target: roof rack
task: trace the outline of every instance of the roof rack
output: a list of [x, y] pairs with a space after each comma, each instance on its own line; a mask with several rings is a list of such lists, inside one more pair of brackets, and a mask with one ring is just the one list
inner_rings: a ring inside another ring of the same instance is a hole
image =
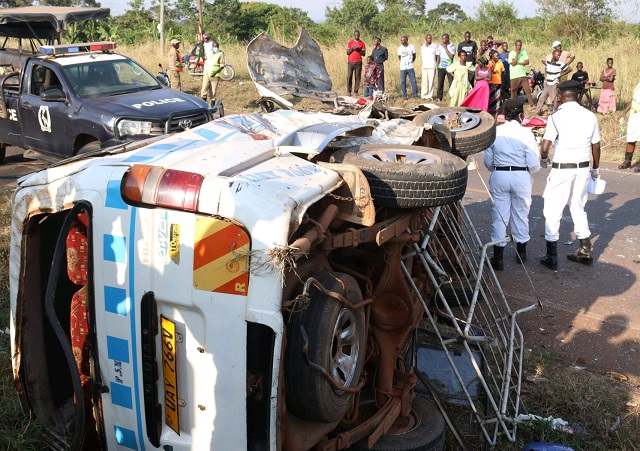
[[40, 52], [44, 54], [54, 56], [66, 54], [79, 53], [95, 51], [108, 51], [116, 48], [116, 43], [111, 41], [102, 41], [100, 42], [81, 43], [60, 45], [45, 45], [40, 47]]

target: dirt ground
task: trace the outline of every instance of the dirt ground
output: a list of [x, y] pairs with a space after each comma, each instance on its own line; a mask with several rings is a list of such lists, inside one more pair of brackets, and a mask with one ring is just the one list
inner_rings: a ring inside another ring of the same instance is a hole
[[[600, 176], [607, 182], [605, 192], [599, 196], [591, 195], [586, 207], [592, 236], [595, 262], [591, 267], [567, 261], [565, 255], [576, 250], [578, 241], [572, 239], [572, 221], [567, 207], [562, 218], [558, 251], [558, 271], [551, 271], [536, 260], [545, 253], [543, 206], [542, 194], [550, 168], [534, 175], [533, 199], [530, 215], [531, 240], [527, 248], [528, 260], [524, 267], [515, 261], [515, 244], [509, 243], [505, 251], [505, 270], [497, 275], [513, 308], [527, 306], [539, 298], [544, 309], [523, 315], [519, 321], [525, 335], [525, 344], [530, 349], [544, 348], [553, 350], [568, 363], [598, 373], [615, 372], [627, 375], [634, 384], [640, 383], [640, 268], [640, 174], [629, 170], [617, 170], [617, 164], [602, 163]], [[482, 239], [488, 241], [491, 229], [491, 217], [489, 196], [481, 180], [488, 184], [489, 173], [482, 164], [482, 153], [475, 156], [479, 171], [470, 171], [465, 203]]]

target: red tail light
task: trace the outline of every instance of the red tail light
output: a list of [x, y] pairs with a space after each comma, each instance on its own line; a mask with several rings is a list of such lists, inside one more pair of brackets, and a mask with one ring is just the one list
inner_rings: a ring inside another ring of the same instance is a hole
[[199, 195], [204, 177], [200, 174], [146, 165], [133, 165], [129, 171], [124, 175], [121, 186], [121, 194], [124, 200], [134, 205], [156, 206], [189, 211], [197, 211]]

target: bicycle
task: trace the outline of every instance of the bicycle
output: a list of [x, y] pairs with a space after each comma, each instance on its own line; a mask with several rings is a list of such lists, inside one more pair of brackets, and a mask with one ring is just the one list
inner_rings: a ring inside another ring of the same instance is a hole
[[597, 110], [597, 102], [594, 102], [591, 93], [591, 89], [600, 89], [600, 86], [597, 86], [597, 83], [593, 82], [585, 82], [583, 90], [579, 93], [578, 102], [580, 105], [595, 113]]
[[[203, 76], [204, 64], [204, 57], [198, 54], [190, 54], [188, 60], [188, 70], [190, 75], [195, 76]], [[220, 73], [221, 80], [226, 81], [231, 81], [235, 76], [235, 70], [231, 64], [224, 64]]]

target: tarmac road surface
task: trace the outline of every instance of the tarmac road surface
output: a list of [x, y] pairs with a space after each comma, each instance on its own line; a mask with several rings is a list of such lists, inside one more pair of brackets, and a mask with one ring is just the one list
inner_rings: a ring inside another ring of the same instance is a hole
[[[561, 237], [559, 243], [559, 267], [557, 271], [549, 270], [538, 263], [537, 258], [545, 253], [543, 206], [542, 194], [549, 169], [543, 170], [534, 175], [533, 200], [530, 215], [531, 240], [527, 248], [528, 260], [523, 267], [515, 261], [515, 244], [508, 243], [505, 253], [505, 270], [497, 275], [513, 309], [534, 303], [537, 297], [543, 304], [543, 309], [523, 315], [518, 319], [525, 336], [525, 345], [531, 349], [545, 348], [554, 350], [567, 362], [600, 373], [615, 371], [626, 375], [636, 383], [640, 383], [640, 241], [640, 174], [629, 170], [617, 170], [617, 164], [603, 162], [600, 175], [607, 183], [605, 193], [598, 196], [591, 195], [586, 207], [592, 234], [595, 263], [590, 267], [568, 261], [564, 255], [577, 249], [577, 241], [570, 245], [562, 244], [571, 240], [572, 223], [567, 207], [561, 223]], [[489, 173], [482, 164], [482, 153], [473, 156], [480, 170], [470, 171], [467, 191], [464, 202], [482, 239], [489, 242], [491, 226], [490, 200], [481, 178], [488, 184]], [[46, 167], [47, 163], [22, 158], [22, 149], [8, 148], [4, 165], [0, 165], [0, 185], [15, 188], [15, 178]]]
[[[526, 347], [535, 350], [541, 347], [557, 351], [558, 356], [568, 363], [599, 373], [613, 371], [626, 375], [636, 384], [640, 383], [640, 243], [640, 174], [630, 170], [617, 170], [617, 163], [603, 163], [600, 167], [601, 178], [607, 182], [605, 192], [600, 195], [590, 195], [586, 208], [592, 237], [595, 262], [591, 267], [568, 261], [565, 256], [577, 249], [578, 241], [572, 238], [572, 220], [567, 206], [562, 217], [558, 247], [558, 271], [552, 271], [541, 265], [537, 259], [546, 253], [542, 195], [550, 169], [542, 169], [534, 176], [533, 199], [529, 217], [531, 240], [527, 248], [528, 261], [523, 266], [515, 262], [515, 244], [509, 243], [505, 251], [505, 271], [496, 273], [513, 309], [532, 304], [538, 296], [544, 308], [521, 316], [518, 321], [524, 333]], [[475, 226], [484, 242], [489, 241], [491, 228], [490, 198], [480, 178], [488, 185], [489, 173], [482, 164], [483, 153], [473, 156], [480, 170], [469, 171], [469, 183], [464, 200]]]

